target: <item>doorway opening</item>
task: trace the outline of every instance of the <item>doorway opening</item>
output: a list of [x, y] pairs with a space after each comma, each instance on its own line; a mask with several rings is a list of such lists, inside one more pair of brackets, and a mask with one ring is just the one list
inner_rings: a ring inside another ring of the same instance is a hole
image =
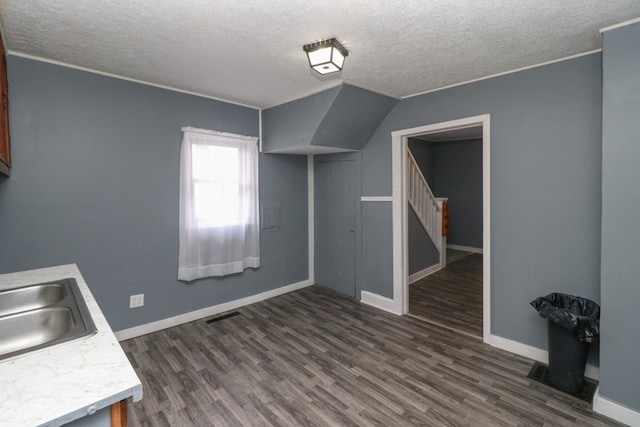
[[408, 210], [408, 168], [407, 151], [410, 138], [453, 131], [460, 132], [465, 129], [474, 128], [480, 128], [482, 137], [482, 270], [482, 337], [485, 342], [489, 342], [491, 329], [490, 290], [490, 236], [490, 117], [488, 114], [396, 131], [392, 132], [392, 173], [393, 237], [393, 299], [394, 311], [406, 315], [409, 311], [409, 289]]
[[[408, 196], [409, 200], [408, 215], [409, 300], [408, 315], [478, 339], [482, 337], [482, 199], [482, 125], [458, 129], [420, 135], [410, 138], [408, 143], [409, 169]], [[425, 205], [436, 208], [425, 211]], [[439, 229], [434, 230], [434, 221]]]

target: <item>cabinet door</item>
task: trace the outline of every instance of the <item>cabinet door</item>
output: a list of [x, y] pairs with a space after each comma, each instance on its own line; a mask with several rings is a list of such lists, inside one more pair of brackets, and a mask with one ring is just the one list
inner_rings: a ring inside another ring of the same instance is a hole
[[0, 64], [0, 173], [7, 175], [9, 175], [11, 164], [10, 139], [9, 126], [8, 87], [6, 57], [4, 50], [4, 46], [0, 36], [0, 55], [1, 59]]

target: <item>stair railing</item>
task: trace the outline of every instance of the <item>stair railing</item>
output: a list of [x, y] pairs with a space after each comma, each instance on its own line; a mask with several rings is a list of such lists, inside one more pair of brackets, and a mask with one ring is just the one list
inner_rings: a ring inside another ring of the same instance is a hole
[[407, 149], [408, 159], [408, 201], [437, 249], [441, 255], [441, 260], [444, 259], [443, 246], [443, 241], [442, 224], [443, 220], [442, 211], [443, 202], [447, 200], [446, 198], [436, 198], [433, 194], [412, 153]]

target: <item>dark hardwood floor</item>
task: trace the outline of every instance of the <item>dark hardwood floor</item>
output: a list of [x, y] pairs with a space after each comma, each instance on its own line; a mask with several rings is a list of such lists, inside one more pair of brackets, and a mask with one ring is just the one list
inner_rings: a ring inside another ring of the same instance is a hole
[[443, 269], [409, 286], [409, 313], [414, 316], [476, 337], [481, 338], [483, 330], [483, 312], [482, 303], [483, 293], [482, 266], [483, 260], [481, 254], [472, 254], [450, 263]]
[[143, 383], [144, 397], [141, 402], [130, 404], [129, 418], [131, 426], [425, 426], [612, 426], [619, 425], [592, 412], [589, 405], [575, 398], [528, 379], [527, 374], [534, 361], [485, 345], [480, 341], [406, 316], [400, 317], [380, 311], [324, 288], [315, 286], [239, 309], [239, 314], [207, 325], [204, 319], [122, 342], [122, 346]]

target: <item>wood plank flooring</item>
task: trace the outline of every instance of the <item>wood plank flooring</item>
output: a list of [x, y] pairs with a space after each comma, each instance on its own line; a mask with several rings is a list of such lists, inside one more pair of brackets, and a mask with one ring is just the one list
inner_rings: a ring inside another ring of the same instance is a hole
[[472, 254], [449, 264], [443, 269], [409, 286], [409, 313], [419, 318], [481, 338], [483, 330], [483, 316], [482, 301], [483, 297], [482, 260], [482, 254]]
[[239, 315], [208, 324], [203, 321], [193, 322], [122, 342], [122, 346], [143, 383], [144, 397], [141, 402], [130, 404], [129, 419], [131, 426], [416, 426], [613, 426], [620, 425], [592, 412], [589, 404], [526, 378], [533, 361], [487, 346], [477, 339], [454, 333], [407, 316], [398, 317], [364, 305], [352, 299], [321, 287], [314, 286], [239, 309]]

